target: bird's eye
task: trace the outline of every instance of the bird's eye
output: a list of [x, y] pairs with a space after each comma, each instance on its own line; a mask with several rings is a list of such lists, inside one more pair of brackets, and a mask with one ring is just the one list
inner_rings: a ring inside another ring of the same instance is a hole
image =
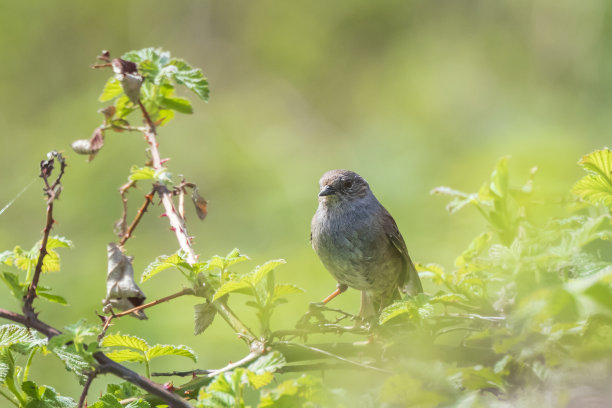
[[350, 180], [345, 180], [343, 183], [343, 187], [346, 189], [349, 189], [353, 186], [353, 182]]

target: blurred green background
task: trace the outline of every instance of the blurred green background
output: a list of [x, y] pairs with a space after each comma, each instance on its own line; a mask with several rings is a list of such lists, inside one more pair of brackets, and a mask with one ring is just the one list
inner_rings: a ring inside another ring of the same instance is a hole
[[[511, 182], [521, 184], [534, 164], [540, 167], [536, 183], [546, 193], [563, 195], [582, 174], [576, 163], [580, 156], [608, 143], [612, 81], [612, 6], [604, 0], [470, 1], [291, 1], [198, 1], [12, 2], [0, 1], [0, 91], [0, 206], [4, 206], [38, 175], [38, 164], [50, 149], [64, 150], [69, 162], [62, 195], [56, 207], [55, 233], [73, 239], [76, 249], [63, 251], [63, 271], [43, 277], [43, 283], [69, 299], [70, 307], [38, 303], [42, 319], [59, 328], [84, 316], [94, 323], [105, 292], [106, 244], [115, 239], [112, 230], [122, 208], [117, 190], [126, 180], [130, 165], [144, 163], [144, 140], [137, 134], [107, 134], [105, 147], [91, 164], [70, 150], [71, 141], [88, 137], [101, 120], [97, 98], [110, 72], [88, 68], [103, 48], [116, 57], [129, 50], [157, 45], [201, 68], [210, 81], [211, 97], [208, 105], [185, 93], [194, 103], [195, 115], [181, 115], [160, 130], [160, 149], [172, 172], [198, 184], [209, 203], [209, 217], [201, 223], [191, 211], [187, 223], [202, 259], [238, 248], [254, 259], [242, 271], [275, 257], [289, 261], [277, 271], [277, 280], [296, 283], [308, 291], [293, 298], [277, 320], [277, 327], [290, 328], [311, 302], [322, 299], [336, 284], [324, 270], [309, 245], [310, 219], [317, 205], [318, 177], [331, 168], [349, 168], [363, 175], [397, 222], [415, 261], [440, 263], [450, 267], [454, 258], [485, 225], [473, 209], [451, 218], [444, 210], [445, 199], [428, 195], [432, 188], [443, 184], [470, 192], [477, 190], [500, 156], [511, 154]], [[122, 319], [114, 329], [143, 337], [151, 343], [185, 343], [200, 352], [199, 368], [215, 368], [242, 357], [247, 351], [220, 319], [204, 335], [193, 337], [192, 314], [194, 299], [182, 298], [148, 311], [150, 321]], [[29, 249], [40, 237], [45, 215], [40, 182], [36, 182], [0, 218], [0, 251], [19, 245]], [[138, 275], [157, 255], [173, 253], [178, 246], [159, 208], [153, 208], [127, 245]], [[40, 358], [36, 375], [65, 394], [77, 397], [81, 389], [72, 377], [53, 374], [62, 365], [51, 358]], [[180, 274], [168, 270], [141, 286], [151, 300], [181, 289]], [[155, 362], [152, 371], [195, 368], [191, 361], [168, 357]], [[350, 291], [335, 304], [350, 311], [358, 310], [358, 293]], [[19, 308], [4, 288], [0, 290], [0, 307]], [[132, 211], [140, 204], [148, 186], [130, 193]], [[239, 295], [231, 303], [244, 313]]]

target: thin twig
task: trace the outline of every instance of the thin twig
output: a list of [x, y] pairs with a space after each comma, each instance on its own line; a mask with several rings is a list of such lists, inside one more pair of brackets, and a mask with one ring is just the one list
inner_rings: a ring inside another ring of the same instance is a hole
[[155, 193], [155, 188], [149, 194], [145, 195], [145, 201], [141, 207], [139, 208], [137, 213], [134, 219], [123, 235], [119, 243], [119, 246], [122, 247], [127, 241], [131, 236], [134, 230], [142, 218], [148, 207], [152, 201]]
[[127, 193], [129, 189], [136, 186], [136, 181], [130, 180], [129, 182], [121, 186], [119, 190], [122, 202], [123, 209], [122, 211], [122, 215], [119, 221], [116, 222], [115, 226], [118, 231], [116, 231], [117, 235], [121, 237], [125, 235], [127, 227], [127, 222], [128, 204]]
[[91, 384], [97, 375], [99, 373], [95, 370], [90, 372], [89, 371], [87, 378], [84, 388], [79, 399], [78, 406], [78, 408], [81, 408], [85, 407], [87, 394], [91, 385]]
[[[46, 220], [39, 255], [32, 280], [25, 297], [22, 309], [25, 316], [32, 321], [37, 318], [33, 308], [33, 302], [36, 297], [36, 292], [43, 265], [44, 257], [48, 254], [47, 247], [48, 238], [54, 222], [53, 215], [53, 205], [54, 201], [58, 196], [61, 189], [61, 180], [64, 174], [66, 164], [62, 154], [52, 150], [48, 155], [48, 159], [41, 162], [40, 167], [41, 171], [40, 176], [46, 185], [44, 190], [47, 200]], [[49, 179], [54, 168], [54, 163], [56, 159], [60, 164], [60, 168], [59, 173], [53, 183], [49, 185]]]
[[105, 318], [103, 328], [98, 338], [100, 340], [103, 338], [111, 322], [115, 318], [119, 318], [124, 316], [129, 315], [136, 311], [145, 309], [156, 305], [176, 298], [181, 296], [188, 295], [193, 295], [194, 291], [189, 288], [185, 288], [178, 292], [142, 305], [132, 308], [116, 314], [114, 312], [112, 315]]
[[179, 396], [167, 390], [160, 385], [115, 362], [109, 358], [102, 352], [95, 352], [93, 355], [94, 359], [99, 363], [98, 369], [99, 373], [103, 374], [110, 373], [132, 383], [146, 391], [160, 398], [169, 404], [168, 405], [174, 408], [192, 408], [192, 406]]
[[303, 344], [283, 341], [276, 344], [288, 346], [297, 347], [318, 353], [353, 365], [385, 373], [392, 374], [395, 372], [388, 370], [362, 363], [350, 360], [330, 352], [311, 346]]
[[260, 352], [252, 352], [240, 360], [234, 363], [231, 363], [226, 366], [222, 368], [217, 370], [213, 370], [207, 374], [207, 377], [212, 378], [217, 376], [223, 373], [245, 365], [255, 360], [263, 354]]

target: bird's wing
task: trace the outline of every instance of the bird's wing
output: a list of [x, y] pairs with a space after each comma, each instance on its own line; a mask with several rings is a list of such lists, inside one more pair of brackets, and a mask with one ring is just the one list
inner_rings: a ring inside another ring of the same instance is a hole
[[404, 262], [404, 270], [399, 282], [401, 290], [413, 296], [424, 291], [423, 290], [420, 279], [413, 263], [410, 258], [405, 242], [393, 218], [384, 207], [383, 209], [383, 227], [386, 234], [390, 241], [403, 258]]

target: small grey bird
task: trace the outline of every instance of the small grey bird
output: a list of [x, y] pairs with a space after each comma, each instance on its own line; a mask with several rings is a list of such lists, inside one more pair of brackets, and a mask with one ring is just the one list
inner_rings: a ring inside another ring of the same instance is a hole
[[367, 182], [355, 172], [344, 170], [330, 170], [320, 178], [319, 204], [312, 220], [311, 229], [311, 241], [313, 248], [326, 268], [338, 282], [336, 290], [322, 302], [328, 302], [349, 287], [362, 291], [360, 316], [365, 317], [376, 315], [386, 306], [399, 297], [399, 290], [413, 296], [423, 291], [420, 279], [410, 258], [404, 241], [393, 218], [372, 193]]

